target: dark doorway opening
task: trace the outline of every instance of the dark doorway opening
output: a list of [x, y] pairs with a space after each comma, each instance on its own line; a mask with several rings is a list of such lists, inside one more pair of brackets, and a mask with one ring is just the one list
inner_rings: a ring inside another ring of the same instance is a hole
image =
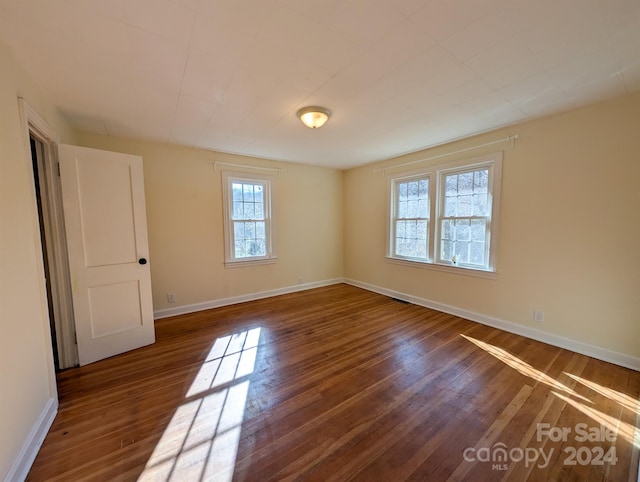
[[42, 165], [44, 154], [44, 145], [42, 142], [30, 135], [30, 144], [34, 178], [35, 189], [39, 221], [43, 260], [46, 282], [47, 301], [54, 360], [55, 371], [59, 371], [59, 359], [58, 348], [55, 325], [55, 314], [53, 308], [53, 297], [51, 285], [51, 271], [48, 260], [48, 248], [45, 233], [45, 226], [43, 210], [43, 204], [46, 200], [42, 193], [41, 185], [42, 179], [38, 164]]

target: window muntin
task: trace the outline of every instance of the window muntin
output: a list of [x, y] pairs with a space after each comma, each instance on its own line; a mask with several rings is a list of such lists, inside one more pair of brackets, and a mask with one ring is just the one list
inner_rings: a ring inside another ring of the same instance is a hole
[[[499, 198], [500, 177], [502, 152], [431, 170], [391, 178], [391, 199], [389, 227], [389, 258], [419, 262], [425, 265], [437, 265], [486, 271], [495, 271], [497, 212], [495, 204]], [[419, 189], [421, 180], [425, 181], [423, 192], [429, 193], [422, 200]], [[413, 195], [409, 194], [410, 184], [418, 182], [418, 196], [415, 195], [415, 184], [411, 187]]]
[[225, 202], [226, 258], [226, 263], [273, 260], [271, 236], [272, 228], [270, 193], [271, 189], [271, 181], [267, 178], [252, 176], [233, 175], [229, 173], [223, 173], [224, 198]]
[[393, 223], [394, 227], [393, 252], [395, 256], [406, 258], [424, 260], [428, 259], [430, 209], [429, 194], [429, 177], [424, 177], [405, 180], [395, 180], [394, 185], [394, 198], [395, 202]]

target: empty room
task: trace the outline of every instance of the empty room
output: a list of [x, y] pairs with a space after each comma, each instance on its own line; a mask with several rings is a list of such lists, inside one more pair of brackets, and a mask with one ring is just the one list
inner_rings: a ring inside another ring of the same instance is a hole
[[640, 447], [640, 4], [635, 0], [160, 0], [0, 0], [0, 481], [265, 481], [298, 480], [638, 481]]

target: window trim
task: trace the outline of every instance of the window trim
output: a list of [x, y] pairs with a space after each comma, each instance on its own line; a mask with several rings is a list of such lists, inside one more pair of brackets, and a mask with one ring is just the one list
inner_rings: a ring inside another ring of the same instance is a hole
[[[388, 175], [387, 188], [388, 192], [387, 203], [387, 222], [386, 258], [389, 263], [430, 269], [441, 271], [495, 279], [497, 272], [497, 258], [499, 226], [499, 216], [502, 164], [503, 152], [499, 151], [476, 157], [464, 159], [444, 164], [433, 165], [419, 170]], [[489, 167], [489, 183], [488, 192], [491, 205], [491, 215], [488, 223], [487, 236], [489, 242], [487, 267], [476, 267], [472, 265], [455, 265], [448, 261], [440, 260], [440, 235], [444, 198], [444, 180], [446, 175], [457, 172], [467, 172], [484, 167]], [[429, 180], [429, 191], [430, 207], [428, 259], [424, 260], [395, 255], [394, 229], [396, 197], [395, 187], [398, 182], [417, 178]]]
[[[388, 248], [387, 252], [395, 259], [402, 260], [420, 262], [432, 262], [430, 255], [433, 251], [434, 235], [432, 219], [435, 213], [435, 200], [432, 187], [434, 180], [433, 173], [418, 171], [419, 172], [408, 173], [405, 175], [390, 177], [390, 186], [389, 221], [388, 225], [389, 235], [387, 238]], [[428, 180], [429, 192], [429, 216], [427, 219], [427, 251], [428, 261], [424, 261], [419, 258], [398, 255], [394, 254], [396, 249], [396, 239], [394, 225], [397, 218], [397, 201], [396, 190], [399, 183], [423, 180]]]
[[[273, 233], [274, 229], [273, 200], [273, 176], [253, 173], [249, 174], [240, 172], [222, 171], [222, 180], [224, 231], [225, 267], [232, 268], [275, 263], [276, 259]], [[233, 193], [231, 187], [233, 182], [261, 184], [264, 186], [264, 204], [266, 255], [241, 258], [235, 258], [235, 244], [233, 220], [233, 201], [231, 197]]]

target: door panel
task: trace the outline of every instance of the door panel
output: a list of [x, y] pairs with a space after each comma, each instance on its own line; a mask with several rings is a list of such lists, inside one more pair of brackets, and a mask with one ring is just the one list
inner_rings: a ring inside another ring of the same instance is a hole
[[148, 251], [142, 163], [142, 157], [65, 145], [59, 145], [60, 168], [64, 211], [72, 286], [72, 292], [80, 366], [152, 343], [155, 339], [149, 263], [140, 264], [139, 259], [148, 257]]
[[105, 266], [136, 262], [137, 249], [135, 234], [135, 218], [132, 210], [134, 193], [132, 165], [114, 162], [110, 159], [99, 158], [90, 163], [84, 162], [76, 164], [81, 213], [81, 224], [85, 257], [85, 266], [90, 267]]
[[[97, 286], [88, 288], [89, 308], [89, 318], [94, 339], [115, 334], [124, 331], [137, 328], [143, 324], [140, 309], [140, 293], [139, 284], [136, 280], [109, 285]], [[118, 300], [118, 303], [113, 303], [113, 300]]]

